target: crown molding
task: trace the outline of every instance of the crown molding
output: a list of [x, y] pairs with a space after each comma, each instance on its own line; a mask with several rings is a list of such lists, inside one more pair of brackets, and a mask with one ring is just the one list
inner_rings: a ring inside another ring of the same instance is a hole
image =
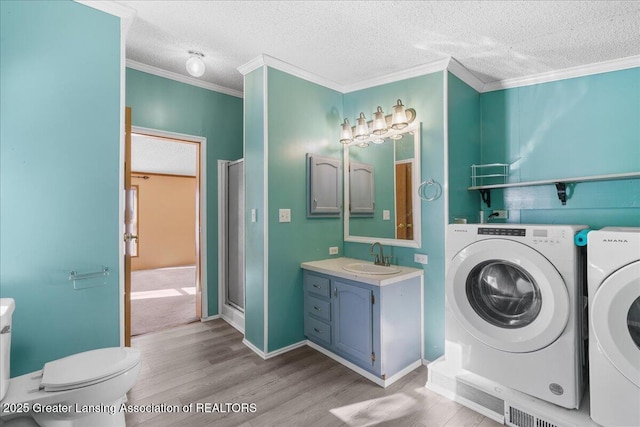
[[343, 93], [347, 93], [366, 89], [407, 79], [445, 70], [451, 58], [447, 57], [436, 61], [414, 67], [398, 72], [391, 73], [381, 77], [371, 79], [344, 87]]
[[262, 54], [245, 64], [237, 68], [240, 73], [245, 75], [263, 66], [273, 68], [302, 79], [342, 93], [344, 93], [344, 87], [336, 82], [327, 79], [283, 61], [265, 54]]
[[614, 60], [574, 67], [548, 72], [542, 73], [520, 78], [502, 80], [485, 84], [482, 92], [488, 92], [532, 85], [598, 74], [633, 68], [640, 67], [640, 55], [628, 57]]
[[265, 65], [264, 55], [259, 55], [259, 56], [240, 66], [236, 69], [244, 76], [245, 76], [251, 72]]
[[486, 84], [454, 58], [452, 56], [447, 67], [448, 71], [450, 72], [465, 83], [478, 92], [482, 93], [485, 85]]
[[127, 59], [126, 62], [126, 67], [161, 77], [177, 81], [183, 83], [199, 87], [239, 98], [243, 98], [243, 92], [206, 82], [197, 79], [172, 72], [131, 60]]
[[109, 1], [85, 0], [74, 0], [75, 2], [121, 18], [122, 26], [125, 37], [128, 32], [135, 18], [136, 14], [135, 10], [121, 4]]

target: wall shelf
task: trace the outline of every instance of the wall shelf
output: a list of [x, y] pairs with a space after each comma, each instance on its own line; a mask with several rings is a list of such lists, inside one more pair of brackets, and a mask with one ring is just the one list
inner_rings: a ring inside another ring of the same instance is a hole
[[577, 177], [523, 182], [487, 185], [473, 186], [468, 187], [468, 190], [479, 190], [483, 201], [488, 207], [491, 207], [491, 195], [490, 190], [496, 189], [531, 186], [555, 185], [557, 190], [558, 197], [562, 205], [566, 205], [567, 196], [566, 191], [566, 185], [572, 183], [616, 180], [640, 178], [640, 172], [628, 172], [630, 173], [611, 174]]

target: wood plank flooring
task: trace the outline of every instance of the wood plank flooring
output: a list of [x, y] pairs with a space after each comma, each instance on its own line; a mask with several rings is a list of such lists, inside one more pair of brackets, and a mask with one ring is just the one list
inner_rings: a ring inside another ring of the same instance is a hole
[[428, 368], [421, 366], [385, 390], [320, 353], [306, 346], [267, 360], [262, 359], [241, 343], [244, 336], [220, 319], [208, 322], [191, 324], [165, 331], [137, 337], [132, 340], [132, 346], [142, 352], [143, 367], [140, 376], [128, 396], [131, 410], [126, 416], [127, 426], [221, 426], [263, 427], [268, 426], [304, 426], [315, 427], [338, 426], [452, 427], [465, 426], [491, 427], [499, 424], [425, 388]]

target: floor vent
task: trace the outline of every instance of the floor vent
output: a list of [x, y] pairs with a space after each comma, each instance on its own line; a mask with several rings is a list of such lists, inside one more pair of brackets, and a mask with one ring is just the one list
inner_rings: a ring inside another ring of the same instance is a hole
[[554, 423], [546, 421], [535, 416], [522, 410], [513, 407], [509, 405], [505, 418], [507, 422], [507, 425], [515, 427], [558, 427], [558, 425]]

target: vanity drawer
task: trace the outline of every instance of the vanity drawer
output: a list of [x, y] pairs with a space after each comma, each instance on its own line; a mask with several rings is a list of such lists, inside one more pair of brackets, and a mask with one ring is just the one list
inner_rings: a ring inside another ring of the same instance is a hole
[[330, 345], [331, 343], [331, 326], [326, 323], [307, 316], [305, 320], [305, 333], [308, 338], [315, 338], [325, 342]]
[[305, 298], [305, 310], [308, 315], [313, 315], [329, 322], [331, 321], [331, 303], [327, 301], [314, 297], [308, 294]]
[[309, 273], [305, 273], [304, 278], [304, 287], [307, 292], [327, 298], [331, 297], [330, 296], [330, 281], [328, 278], [322, 277]]

